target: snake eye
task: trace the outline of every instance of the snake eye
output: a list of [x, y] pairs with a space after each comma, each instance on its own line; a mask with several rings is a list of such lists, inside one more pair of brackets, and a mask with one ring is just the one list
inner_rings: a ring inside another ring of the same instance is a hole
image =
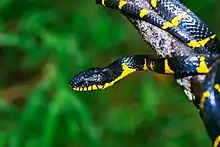
[[69, 83], [70, 87], [75, 90], [78, 91], [85, 91], [96, 90], [100, 89], [101, 86], [99, 85], [102, 85], [101, 81], [104, 81], [105, 77], [106, 77], [104, 73], [103, 73], [101, 68], [93, 68], [82, 72], [78, 74], [74, 77], [73, 78]]

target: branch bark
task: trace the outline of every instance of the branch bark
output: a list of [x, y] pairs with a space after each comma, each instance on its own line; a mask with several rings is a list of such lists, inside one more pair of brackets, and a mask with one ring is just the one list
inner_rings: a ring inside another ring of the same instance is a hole
[[[148, 23], [144, 21], [140, 20], [135, 20], [131, 18], [127, 17], [128, 19], [132, 24], [138, 31], [142, 36], [145, 41], [149, 44], [159, 57], [168, 57], [185, 55], [194, 54], [197, 52], [185, 45], [176, 38], [171, 35], [167, 32]], [[198, 106], [200, 102], [201, 97], [200, 97], [202, 92], [201, 89], [205, 76], [203, 75], [198, 75], [196, 76], [191, 76], [180, 78], [176, 78], [177, 83], [182, 86], [185, 93], [189, 99], [193, 101], [194, 105], [198, 108]], [[149, 3], [145, 0], [127, 0], [130, 2], [140, 7], [151, 9], [151, 7]]]

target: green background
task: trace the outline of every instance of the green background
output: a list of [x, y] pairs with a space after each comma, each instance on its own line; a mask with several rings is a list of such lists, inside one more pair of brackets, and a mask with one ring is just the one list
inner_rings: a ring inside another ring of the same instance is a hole
[[[154, 54], [131, 24], [117, 11], [97, 5], [91, 0], [0, 0], [0, 92], [1, 96], [0, 103], [0, 147], [147, 147], [202, 147], [210, 147], [211, 143], [201, 120], [193, 104], [188, 100], [180, 86], [176, 83], [172, 76], [161, 76], [148, 72], [136, 73], [126, 78], [107, 90], [95, 92], [79, 93], [72, 90], [68, 85], [69, 80], [80, 71], [97, 66], [105, 66], [119, 57], [136, 54]], [[210, 26], [216, 34], [220, 34], [220, 8], [220, 1], [208, 0], [181, 0], [185, 4]]]

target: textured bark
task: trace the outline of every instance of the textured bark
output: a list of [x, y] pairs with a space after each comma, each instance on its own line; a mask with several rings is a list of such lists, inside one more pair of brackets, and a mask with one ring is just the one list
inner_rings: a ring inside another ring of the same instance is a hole
[[[139, 32], [142, 36], [145, 41], [149, 44], [159, 57], [168, 57], [185, 55], [190, 54], [194, 54], [197, 52], [185, 45], [176, 38], [171, 35], [167, 32], [148, 23], [144, 21], [140, 20], [134, 20], [130, 18], [127, 17], [128, 19], [132, 24]], [[204, 80], [205, 76], [199, 75], [197, 76], [191, 76], [180, 78], [176, 78], [177, 83], [181, 85], [183, 88], [185, 93], [188, 97], [189, 99], [194, 101], [193, 102], [197, 108], [200, 101], [201, 87], [202, 83]], [[151, 7], [149, 3], [145, 0], [127, 0], [130, 2], [140, 7], [151, 9]]]

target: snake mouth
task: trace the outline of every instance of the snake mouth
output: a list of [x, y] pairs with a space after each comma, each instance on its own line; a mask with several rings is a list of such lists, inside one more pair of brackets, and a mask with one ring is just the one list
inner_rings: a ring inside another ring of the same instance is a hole
[[105, 73], [103, 72], [101, 68], [91, 68], [91, 69], [84, 71], [78, 74], [74, 77], [72, 79], [69, 83], [69, 85], [73, 90], [78, 91], [88, 91], [101, 90], [103, 87], [102, 81], [104, 81], [106, 77]]

